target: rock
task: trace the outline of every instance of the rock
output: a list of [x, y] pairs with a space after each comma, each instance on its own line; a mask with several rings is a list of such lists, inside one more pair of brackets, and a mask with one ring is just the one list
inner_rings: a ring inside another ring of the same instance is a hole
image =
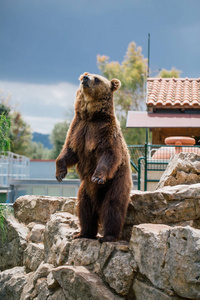
[[194, 299], [200, 299], [200, 266], [199, 262], [200, 252], [200, 231], [191, 227], [170, 227], [165, 225], [147, 224], [142, 224], [134, 227], [130, 243], [130, 248], [132, 252], [139, 269], [139, 273], [145, 281], [148, 279], [150, 283], [154, 288], [162, 290], [166, 295]]
[[37, 296], [36, 300], [47, 300], [50, 294], [50, 292], [48, 288], [46, 278], [39, 278], [37, 281], [36, 286], [35, 284], [35, 289]]
[[70, 198], [66, 200], [61, 209], [61, 211], [71, 213], [69, 214], [77, 215], [77, 203], [76, 198]]
[[45, 226], [41, 224], [34, 224], [28, 237], [29, 240], [34, 243], [39, 243], [43, 242], [44, 238], [44, 232]]
[[176, 293], [180, 296], [191, 299], [200, 299], [200, 230], [194, 229], [188, 226], [189, 227], [178, 227], [170, 229], [170, 235], [168, 240], [169, 246], [166, 257], [166, 262], [165, 266], [166, 272], [170, 272], [169, 281], [172, 287]]
[[76, 299], [87, 300], [91, 299], [102, 300], [112, 300], [123, 299], [118, 296], [113, 294], [103, 283], [103, 282], [97, 275], [93, 274], [83, 266], [62, 266], [52, 270], [53, 275], [63, 289], [66, 299], [71, 300]]
[[27, 247], [24, 252], [24, 256], [23, 263], [24, 265], [28, 270], [35, 271], [44, 259], [44, 245], [42, 244], [29, 243]]
[[[17, 222], [17, 220], [11, 215], [9, 214], [5, 216], [3, 228], [1, 226], [0, 229], [0, 270], [3, 270], [23, 265], [23, 252], [27, 245], [26, 237], [28, 233], [28, 231], [27, 227], [23, 224]], [[3, 236], [2, 231], [4, 231], [4, 235]]]
[[162, 289], [169, 289], [170, 287], [168, 273], [167, 275], [164, 268], [166, 255], [168, 249], [168, 245], [167, 243], [170, 230], [170, 227], [166, 225], [148, 224], [142, 224], [137, 226], [134, 226], [130, 242], [130, 248], [133, 254], [133, 256], [139, 268], [140, 273], [144, 276], [146, 276], [155, 287]]
[[14, 268], [0, 272], [0, 299], [5, 300], [12, 300], [10, 299], [19, 300], [20, 298], [23, 287], [26, 283], [26, 278], [27, 276], [24, 267], [14, 267]]
[[55, 266], [48, 264], [44, 264], [46, 263], [42, 262], [36, 271], [31, 273], [27, 274], [27, 281], [23, 288], [23, 289], [20, 300], [27, 300], [32, 299], [36, 297], [38, 292], [35, 288], [37, 283], [38, 279], [42, 278], [46, 278], [53, 268]]
[[157, 300], [179, 300], [184, 299], [177, 296], [172, 296], [172, 297], [160, 291], [154, 287], [147, 284], [136, 279], [135, 280], [133, 286], [133, 288], [135, 299], [140, 300], [140, 299]]
[[53, 276], [52, 272], [50, 272], [47, 277], [47, 284], [49, 289], [52, 289], [57, 287], [60, 285], [58, 283]]
[[160, 181], [157, 186], [157, 190], [165, 186], [171, 186], [185, 184], [191, 184], [200, 183], [200, 155], [193, 153], [179, 153], [178, 155], [174, 155], [170, 160], [168, 165], [160, 180]]
[[133, 281], [134, 273], [137, 269], [137, 266], [130, 252], [116, 251], [112, 257], [109, 261], [106, 267], [103, 272], [106, 281], [109, 285], [110, 287], [114, 289], [117, 293], [118, 294], [123, 296], [128, 294], [129, 292], [132, 281]]
[[78, 218], [68, 213], [64, 212], [60, 212], [52, 215], [51, 219], [49, 221], [46, 225], [44, 235], [44, 250], [45, 248], [44, 258], [45, 262], [50, 263], [56, 266], [58, 266], [65, 263], [68, 259], [70, 243], [72, 240], [74, 234], [78, 233]]
[[15, 217], [21, 222], [27, 224], [31, 222], [37, 222], [45, 224], [45, 223], [49, 221], [52, 213], [53, 215], [56, 211], [60, 211], [63, 204], [66, 200], [67, 198], [62, 197], [40, 196], [33, 196], [35, 195], [30, 196], [26, 195], [27, 196], [22, 196], [17, 199], [13, 204]]
[[[140, 192], [142, 191], [134, 191], [131, 197], [131, 203], [129, 206], [125, 223], [126, 226], [131, 226], [143, 223], [152, 223], [174, 225], [181, 225], [180, 221], [181, 222], [192, 221], [196, 221], [197, 227], [199, 223], [198, 221], [200, 217], [200, 183], [196, 184], [188, 185], [181, 185], [170, 187], [165, 187], [161, 189], [154, 191]], [[195, 225], [195, 222], [192, 223]]]
[[106, 242], [101, 245], [98, 258], [94, 265], [94, 272], [100, 275], [102, 274], [102, 269], [103, 271], [104, 266], [106, 263], [110, 258], [112, 254], [116, 247], [116, 244], [119, 244], [115, 242]]
[[48, 300], [67, 300], [67, 299], [64, 294], [63, 291], [62, 287], [61, 289], [60, 287], [59, 289], [55, 291], [55, 293], [49, 296]]
[[69, 265], [82, 266], [88, 266], [95, 263], [97, 261], [99, 254], [101, 244], [96, 240], [86, 239], [76, 239], [71, 242], [70, 247], [68, 262]]

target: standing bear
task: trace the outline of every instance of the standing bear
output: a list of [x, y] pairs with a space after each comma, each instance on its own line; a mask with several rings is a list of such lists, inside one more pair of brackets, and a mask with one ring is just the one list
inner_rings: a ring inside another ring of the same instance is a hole
[[75, 105], [75, 115], [68, 131], [64, 145], [56, 161], [56, 178], [60, 183], [67, 173], [67, 169], [75, 165], [77, 166], [77, 171], [80, 176], [81, 184], [78, 193], [78, 214], [81, 231], [73, 238], [86, 238], [95, 239], [98, 232], [99, 221], [103, 227], [104, 236], [100, 238], [100, 242], [113, 241], [117, 241], [125, 219], [132, 183], [129, 153], [118, 122], [115, 115], [113, 99], [113, 93], [122, 85], [118, 79], [113, 79], [110, 81], [103, 77], [98, 75], [85, 73], [79, 77], [81, 82], [76, 94]]

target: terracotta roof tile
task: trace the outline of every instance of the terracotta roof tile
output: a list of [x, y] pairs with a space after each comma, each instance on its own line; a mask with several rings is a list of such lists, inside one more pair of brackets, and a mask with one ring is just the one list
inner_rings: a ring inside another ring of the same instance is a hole
[[196, 78], [147, 78], [147, 107], [155, 107], [182, 108], [195, 108], [200, 107], [200, 78], [194, 79]]

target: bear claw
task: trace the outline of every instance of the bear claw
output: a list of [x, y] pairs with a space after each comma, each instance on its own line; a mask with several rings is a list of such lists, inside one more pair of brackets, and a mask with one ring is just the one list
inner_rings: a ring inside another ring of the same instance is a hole
[[62, 182], [62, 179], [64, 179], [66, 175], [66, 173], [61, 173], [61, 174], [56, 176], [56, 178], [58, 182]]
[[91, 179], [92, 182], [100, 184], [104, 184], [105, 182], [106, 181], [101, 178], [93, 176]]

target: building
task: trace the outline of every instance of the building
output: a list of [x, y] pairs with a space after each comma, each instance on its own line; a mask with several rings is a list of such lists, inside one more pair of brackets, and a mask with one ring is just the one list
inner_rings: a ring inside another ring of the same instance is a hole
[[128, 111], [127, 127], [140, 127], [149, 128], [152, 132], [152, 144], [164, 144], [165, 137], [174, 136], [187, 136], [194, 137], [197, 145], [200, 144], [200, 78], [147, 78], [147, 98], [146, 100], [147, 112], [142, 112]]

